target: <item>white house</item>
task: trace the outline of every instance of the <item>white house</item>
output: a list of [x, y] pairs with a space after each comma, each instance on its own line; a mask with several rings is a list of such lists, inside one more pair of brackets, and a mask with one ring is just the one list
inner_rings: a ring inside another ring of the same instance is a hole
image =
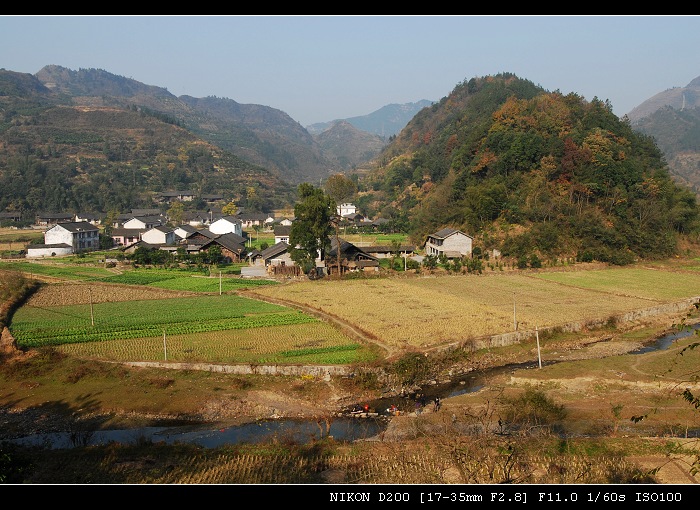
[[182, 224], [174, 229], [174, 232], [177, 238], [181, 239], [186, 239], [199, 230], [193, 226], [189, 224]]
[[162, 217], [158, 216], [145, 216], [141, 217], [133, 217], [127, 221], [122, 224], [123, 228], [132, 229], [150, 229], [154, 227], [162, 225], [164, 221]]
[[101, 224], [101, 216], [95, 213], [77, 213], [74, 218], [74, 222], [80, 222], [84, 221], [92, 224], [97, 226]]
[[242, 228], [249, 229], [258, 226], [262, 227], [266, 225], [270, 224], [274, 222], [274, 216], [266, 213], [241, 213], [234, 216], [241, 222]]
[[176, 235], [174, 230], [170, 228], [162, 226], [157, 226], [144, 232], [141, 236], [141, 240], [152, 245], [165, 244], [174, 244]]
[[277, 225], [274, 229], [274, 235], [275, 243], [284, 243], [289, 244], [289, 239], [291, 230], [291, 226]]
[[213, 213], [205, 211], [185, 211], [182, 218], [185, 223], [190, 225], [194, 227], [199, 227], [207, 225], [213, 221]]
[[209, 225], [209, 229], [212, 233], [219, 234], [235, 233], [241, 237], [243, 234], [241, 221], [234, 216], [228, 215], [229, 216], [224, 216], [216, 220]]
[[55, 245], [66, 244], [71, 246], [72, 253], [76, 253], [84, 251], [90, 251], [99, 249], [99, 229], [95, 226], [87, 222], [69, 222], [57, 224], [47, 230], [44, 234], [44, 240], [46, 245]]
[[448, 258], [452, 259], [467, 256], [471, 256], [472, 250], [473, 238], [470, 236], [458, 230], [451, 228], [445, 228], [428, 236], [425, 246], [426, 255], [431, 256], [437, 256], [444, 255]]
[[337, 214], [342, 217], [345, 216], [350, 215], [354, 215], [357, 211], [357, 209], [355, 205], [351, 203], [343, 203], [337, 207]]

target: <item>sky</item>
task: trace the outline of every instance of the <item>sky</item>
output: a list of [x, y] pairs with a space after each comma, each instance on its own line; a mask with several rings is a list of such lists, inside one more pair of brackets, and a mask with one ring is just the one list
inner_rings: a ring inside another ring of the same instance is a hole
[[409, 103], [424, 100], [439, 101], [466, 79], [510, 72], [551, 92], [575, 93], [587, 100], [609, 100], [615, 113], [620, 117], [656, 94], [674, 87], [683, 87], [700, 75], [700, 16], [373, 16], [357, 15], [335, 16], [42, 16], [0, 15], [0, 69], [34, 74], [47, 65], [58, 65], [74, 70], [94, 68], [163, 88], [177, 96], [228, 98], [243, 104], [260, 104], [281, 110], [303, 126], [329, 121], [367, 115], [387, 105]]

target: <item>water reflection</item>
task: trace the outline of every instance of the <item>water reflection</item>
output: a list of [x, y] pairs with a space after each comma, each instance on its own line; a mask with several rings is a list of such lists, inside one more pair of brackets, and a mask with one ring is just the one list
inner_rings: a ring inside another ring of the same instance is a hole
[[304, 444], [327, 437], [332, 437], [336, 440], [349, 442], [376, 436], [386, 427], [386, 420], [381, 418], [361, 418], [340, 417], [327, 421], [280, 419], [259, 421], [237, 426], [223, 426], [217, 429], [211, 426], [145, 427], [134, 429], [107, 430], [81, 433], [56, 433], [38, 434], [12, 440], [13, 443], [29, 446], [40, 446], [56, 449], [72, 448], [78, 446], [95, 446], [113, 443], [136, 444], [140, 442], [162, 442], [167, 444], [186, 443], [195, 444], [208, 448], [213, 448], [227, 444], [276, 442]]

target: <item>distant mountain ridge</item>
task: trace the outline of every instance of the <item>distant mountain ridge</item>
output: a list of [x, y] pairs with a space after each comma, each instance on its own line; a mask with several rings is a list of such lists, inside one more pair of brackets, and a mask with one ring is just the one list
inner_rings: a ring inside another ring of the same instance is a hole
[[[318, 140], [317, 135], [333, 126], [337, 121], [319, 124], [317, 129], [307, 130], [282, 111], [267, 106], [252, 104], [242, 104], [231, 99], [212, 96], [197, 98], [186, 95], [176, 97], [163, 87], [149, 85], [99, 69], [80, 69], [76, 71], [57, 65], [47, 65], [34, 76], [51, 91], [71, 97], [73, 103], [94, 106], [116, 106], [135, 105], [168, 115], [171, 120], [207, 141], [233, 153], [249, 162], [264, 167], [281, 179], [295, 185], [301, 182], [318, 182], [337, 172], [345, 172], [365, 163], [378, 152], [379, 138], [385, 142], [388, 137], [396, 135], [419, 110], [433, 103], [425, 99], [414, 103], [388, 105], [368, 115], [354, 117], [346, 121], [360, 130], [376, 136], [366, 137], [346, 129], [329, 134]], [[330, 138], [334, 140], [329, 153], [325, 154]], [[349, 137], [343, 140], [342, 133]]]
[[633, 128], [655, 139], [657, 144], [664, 154], [671, 174], [675, 180], [690, 187], [700, 196], [700, 77], [696, 77], [687, 86], [668, 89], [653, 96], [636, 107], [627, 116]]
[[332, 121], [312, 124], [306, 127], [307, 131], [313, 135], [317, 135], [330, 128], [339, 120], [343, 120], [349, 123], [358, 129], [378, 136], [387, 139], [398, 134], [418, 112], [424, 108], [435, 103], [429, 100], [421, 100], [413, 103], [395, 104], [389, 104], [367, 115], [359, 116], [343, 119], [337, 119]]
[[[153, 88], [103, 72], [72, 74], [61, 68], [54, 67], [41, 74], [50, 88], [33, 75], [0, 70], [0, 185], [0, 210], [20, 211], [29, 215], [40, 210], [50, 212], [119, 212], [158, 205], [160, 193], [171, 190], [190, 190], [200, 197], [210, 194], [223, 194], [225, 199], [252, 210], [270, 210], [293, 203], [293, 188], [284, 180], [269, 171], [207, 141], [182, 126], [196, 116], [197, 112], [184, 113], [173, 108], [167, 113], [157, 108], [160, 100], [171, 101], [184, 111], [191, 110], [189, 106], [160, 88]], [[192, 203], [198, 207], [206, 207], [205, 203]], [[52, 76], [51, 71], [60, 73], [65, 76]], [[84, 82], [93, 77], [91, 86]], [[106, 95], [107, 90], [118, 95]]]
[[634, 124], [643, 118], [648, 116], [665, 106], [669, 106], [676, 110], [691, 109], [700, 106], [700, 76], [691, 81], [687, 86], [670, 88], [653, 96], [631, 110], [627, 115], [630, 121]]
[[39, 71], [35, 76], [51, 90], [70, 96], [75, 104], [98, 106], [122, 106], [134, 105], [148, 108], [170, 116], [181, 125], [202, 138], [254, 164], [263, 166], [283, 180], [295, 184], [306, 181], [315, 182], [333, 173], [333, 163], [325, 158], [314, 140], [302, 126], [282, 111], [266, 106], [250, 104], [241, 104], [231, 99], [214, 97], [196, 98], [189, 96], [176, 97], [164, 88], [148, 85], [98, 69], [83, 69], [75, 71], [56, 65], [48, 65]]
[[[5, 198], [0, 207], [35, 208], [41, 195], [46, 202], [45, 209], [90, 208], [104, 212], [106, 207], [124, 208], [149, 206], [149, 193], [171, 189], [185, 189], [194, 186], [202, 193], [218, 193], [212, 186], [229, 187], [238, 182], [237, 188], [228, 190], [228, 197], [242, 202], [252, 209], [288, 200], [300, 182], [320, 183], [333, 173], [347, 173], [367, 164], [387, 144], [385, 139], [354, 127], [348, 122], [334, 122], [322, 135], [314, 136], [284, 112], [267, 106], [239, 103], [231, 99], [212, 96], [200, 98], [184, 95], [177, 98], [164, 87], [149, 85], [97, 68], [73, 70], [57, 65], [46, 65], [34, 75], [0, 70], [0, 126], [0, 146], [5, 146], [5, 164], [14, 167], [29, 188], [20, 190], [10, 186], [18, 195]], [[96, 197], [91, 178], [115, 179], [103, 175], [104, 169], [87, 164], [80, 165], [78, 183], [64, 183], [63, 198], [55, 188], [48, 197], [44, 190], [30, 191], [34, 184], [24, 168], [15, 168], [13, 158], [22, 152], [21, 139], [31, 149], [46, 168], [58, 176], [71, 166], [71, 157], [91, 161], [107, 158], [107, 166], [139, 165], [149, 169], [145, 180], [134, 176], [131, 183], [119, 182], [119, 199], [112, 200], [102, 192]], [[153, 154], [161, 151], [163, 160], [170, 160], [178, 150], [193, 157], [193, 152], [175, 144], [199, 145], [202, 154], [198, 157], [213, 162], [226, 160], [226, 176], [211, 175], [198, 163], [184, 160], [169, 165], [182, 168], [166, 176], [163, 169], [143, 159], [145, 146]], [[383, 111], [394, 126], [400, 120], [403, 124], [414, 106], [394, 105]], [[187, 131], [190, 138], [186, 143], [180, 133], [168, 137], [163, 134], [173, 128]], [[146, 116], [150, 123], [165, 123], [156, 129], [143, 123]], [[80, 191], [79, 197], [72, 194], [83, 185], [91, 192]], [[230, 157], [220, 154], [219, 150], [229, 153]]]
[[330, 159], [340, 168], [345, 171], [353, 170], [369, 162], [379, 154], [386, 144], [383, 138], [359, 129], [346, 121], [336, 121], [332, 126], [314, 137], [326, 156]]

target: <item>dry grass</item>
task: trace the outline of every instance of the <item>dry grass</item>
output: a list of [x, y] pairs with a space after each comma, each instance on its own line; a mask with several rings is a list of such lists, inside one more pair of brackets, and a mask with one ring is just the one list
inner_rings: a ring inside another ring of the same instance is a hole
[[[442, 344], [463, 342], [488, 335], [512, 332], [516, 321], [518, 330], [533, 330], [592, 320], [601, 320], [629, 311], [647, 308], [663, 303], [693, 297], [693, 291], [700, 292], [700, 275], [681, 275], [671, 272], [664, 273], [667, 285], [659, 285], [659, 272], [654, 270], [636, 270], [632, 280], [622, 270], [609, 270], [601, 282], [585, 288], [548, 281], [525, 274], [510, 274], [482, 276], [470, 275], [400, 279], [369, 279], [365, 280], [300, 282], [255, 290], [254, 295], [284, 300], [290, 303], [317, 309], [357, 326], [370, 335], [391, 346], [404, 349], [433, 347]], [[682, 292], [669, 293], [667, 287], [673, 288], [676, 280], [683, 281]], [[651, 283], [642, 287], [639, 282], [647, 274]]]
[[43, 285], [39, 290], [30, 297], [26, 304], [37, 308], [56, 306], [65, 306], [81, 304], [147, 300], [165, 299], [199, 295], [191, 292], [166, 290], [164, 289], [112, 284], [62, 282]]

